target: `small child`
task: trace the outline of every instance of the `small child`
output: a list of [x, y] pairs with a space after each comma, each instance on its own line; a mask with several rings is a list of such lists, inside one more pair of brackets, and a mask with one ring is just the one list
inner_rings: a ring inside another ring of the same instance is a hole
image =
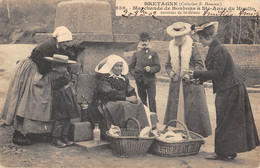
[[77, 63], [76, 62], [68, 59], [68, 56], [55, 54], [53, 57], [43, 57], [48, 60], [52, 62], [52, 71], [49, 73], [51, 81], [52, 87], [52, 114], [51, 116], [54, 121], [54, 126], [52, 134], [53, 139], [52, 143], [57, 147], [62, 148], [73, 144], [73, 142], [68, 140], [68, 135], [70, 124], [70, 119], [79, 117], [79, 113], [80, 109], [79, 105], [77, 103], [76, 97], [76, 93], [72, 83], [70, 75], [67, 70], [67, 64]]

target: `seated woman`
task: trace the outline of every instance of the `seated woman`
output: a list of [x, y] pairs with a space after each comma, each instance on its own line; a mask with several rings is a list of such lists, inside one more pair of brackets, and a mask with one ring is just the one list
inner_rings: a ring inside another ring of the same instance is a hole
[[101, 61], [95, 68], [95, 72], [97, 72], [97, 94], [103, 106], [103, 115], [106, 121], [107, 128], [110, 128], [111, 124], [124, 128], [126, 123], [126, 120], [130, 117], [136, 118], [139, 122], [141, 127], [142, 128], [146, 126], [151, 126], [149, 111], [142, 103], [139, 99], [137, 99], [135, 90], [129, 83], [129, 79], [125, 76], [128, 72], [128, 66], [124, 59], [119, 56], [115, 55], [111, 55]]

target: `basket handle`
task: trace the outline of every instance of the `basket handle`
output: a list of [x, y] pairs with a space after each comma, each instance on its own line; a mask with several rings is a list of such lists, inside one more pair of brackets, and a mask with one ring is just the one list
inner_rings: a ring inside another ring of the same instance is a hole
[[126, 126], [125, 126], [127, 129], [127, 125], [130, 120], [132, 120], [137, 124], [138, 128], [138, 136], [139, 138], [141, 129], [139, 121], [134, 118], [130, 117], [131, 118], [128, 118], [126, 122]]
[[179, 123], [184, 129], [187, 135], [187, 140], [189, 140], [190, 136], [189, 131], [186, 126], [186, 125], [181, 122], [177, 120], [172, 120], [168, 122], [163, 131], [167, 131], [170, 124], [173, 122]]

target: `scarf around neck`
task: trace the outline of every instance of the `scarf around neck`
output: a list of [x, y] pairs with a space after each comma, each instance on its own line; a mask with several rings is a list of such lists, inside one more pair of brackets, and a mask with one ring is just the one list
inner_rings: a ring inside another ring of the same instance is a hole
[[120, 74], [121, 75], [116, 75], [112, 72], [110, 72], [109, 75], [109, 77], [112, 77], [116, 79], [123, 79], [121, 80], [125, 81], [125, 78]]
[[[192, 54], [193, 42], [192, 38], [189, 36], [187, 36], [186, 39], [185, 43], [181, 46], [181, 67], [178, 66], [180, 66], [179, 53], [179, 46], [175, 45], [175, 39], [171, 40], [169, 44], [169, 52], [171, 59], [172, 70], [177, 74], [180, 76], [182, 75], [184, 69], [188, 70], [189, 68], [190, 58]], [[181, 73], [180, 71], [181, 69]]]

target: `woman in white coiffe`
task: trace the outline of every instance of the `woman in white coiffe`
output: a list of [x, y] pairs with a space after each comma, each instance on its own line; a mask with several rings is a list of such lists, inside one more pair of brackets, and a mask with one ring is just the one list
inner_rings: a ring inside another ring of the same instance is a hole
[[130, 117], [137, 119], [139, 122], [142, 129], [147, 126], [151, 126], [150, 114], [148, 108], [143, 105], [141, 101], [137, 98], [136, 93], [134, 88], [130, 85], [129, 80], [126, 76], [128, 72], [128, 65], [122, 57], [115, 55], [110, 55], [104, 59], [96, 66], [95, 71], [97, 74], [97, 92], [98, 96], [102, 103], [104, 112], [103, 115], [106, 121], [107, 128], [110, 128], [111, 124], [118, 126], [122, 128], [125, 127], [126, 120]]
[[167, 29], [167, 33], [174, 38], [169, 42], [169, 47], [168, 58], [165, 67], [167, 73], [171, 79], [170, 83], [167, 107], [164, 119], [164, 124], [166, 124], [170, 121], [174, 119], [178, 119], [186, 124], [188, 129], [201, 135], [206, 137], [212, 134], [210, 121], [208, 109], [206, 100], [205, 91], [203, 85], [198, 84], [191, 81], [188, 74], [185, 74], [185, 70], [191, 69], [198, 70], [203, 70], [204, 68], [203, 62], [200, 54], [196, 45], [190, 36], [191, 29], [191, 25], [187, 23], [181, 22], [177, 22], [170, 25]]
[[1, 117], [5, 121], [5, 125], [12, 125], [14, 128], [13, 143], [20, 145], [30, 145], [32, 141], [29, 134], [51, 133], [52, 131], [53, 123], [51, 119], [51, 82], [48, 74], [52, 71], [52, 64], [43, 58], [46, 57], [53, 57], [54, 54], [70, 55], [67, 50], [72, 40], [72, 34], [64, 25], [56, 28], [52, 35], [53, 37], [41, 43], [32, 50], [30, 57], [20, 61], [17, 65], [14, 76], [12, 78], [10, 83]]

